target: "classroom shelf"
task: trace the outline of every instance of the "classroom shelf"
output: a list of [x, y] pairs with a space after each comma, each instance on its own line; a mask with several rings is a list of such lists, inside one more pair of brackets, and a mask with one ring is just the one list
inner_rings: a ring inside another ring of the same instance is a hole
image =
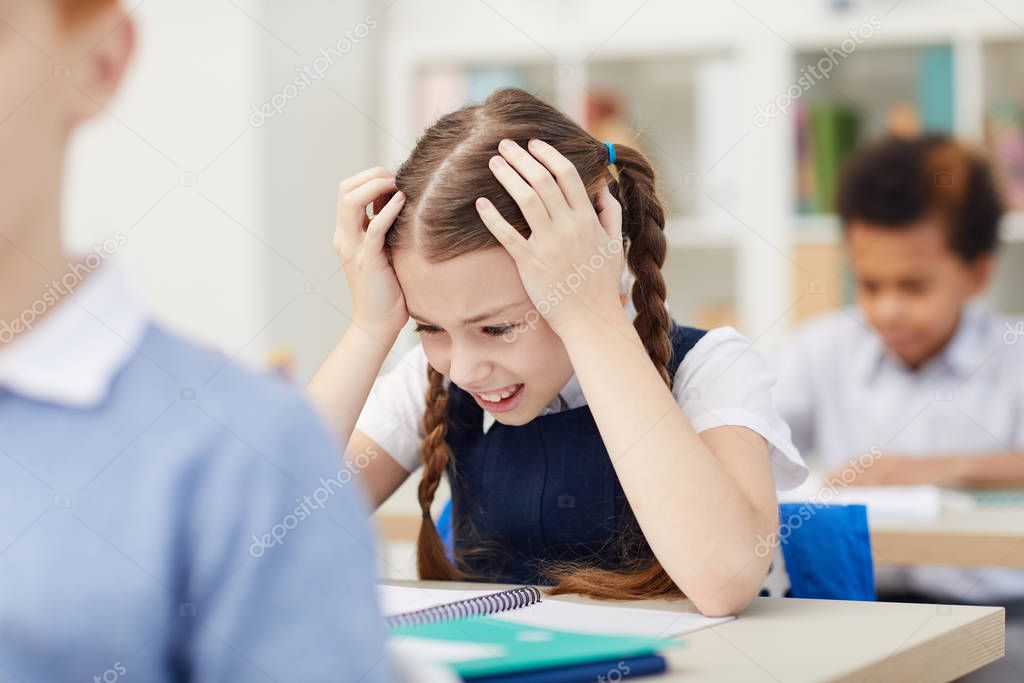
[[1020, 90], [1020, 84], [1024, 78], [1024, 40], [987, 42], [982, 49], [984, 72], [982, 88], [983, 110], [978, 114], [984, 118], [981, 124], [985, 148], [993, 160], [997, 174], [1004, 186], [1008, 205], [1018, 211], [1024, 211], [1024, 94]]
[[417, 105], [413, 127], [420, 132], [441, 116], [461, 106], [466, 102], [483, 100], [492, 91], [502, 87], [519, 87], [552, 104], [556, 104], [557, 98], [553, 77], [555, 66], [552, 62], [519, 62], [509, 63], [478, 61], [463, 63], [427, 62], [420, 65], [416, 78], [418, 93]]
[[[838, 217], [833, 214], [817, 214], [815, 215], [801, 215], [794, 218], [796, 226], [796, 243], [801, 244], [837, 244], [840, 240], [840, 229]], [[1011, 211], [1004, 217], [1000, 229], [1000, 237], [1002, 245], [1024, 244], [1024, 211]]]
[[[474, 20], [493, 20], [507, 30], [507, 40], [485, 40], [434, 20], [435, 13], [420, 9], [396, 21], [389, 40], [394, 49], [384, 66], [382, 111], [410, 110], [410, 95], [425, 65], [470, 70], [489, 65], [513, 66], [533, 89], [583, 123], [589, 97], [610, 93], [617, 98], [639, 145], [655, 162], [671, 216], [667, 226], [671, 251], [666, 275], [676, 314], [728, 310], [742, 331], [772, 346], [802, 315], [793, 303], [804, 295], [806, 263], [838, 264], [839, 232], [835, 217], [817, 210], [800, 213], [793, 181], [798, 172], [796, 111], [800, 108], [829, 105], [848, 108], [859, 115], [858, 141], [876, 138], [907, 119], [906, 103], [915, 105], [921, 128], [952, 130], [959, 137], [992, 150], [992, 113], [997, 106], [1024, 107], [1018, 84], [1024, 80], [1024, 7], [987, 9], [950, 1], [892, 3], [870, 0], [845, 3], [846, 12], [829, 2], [755, 3], [748, 6], [698, 4], [690, 0], [629, 10], [609, 0], [566, 0], [562, 3], [532, 4], [519, 15], [512, 5], [474, 7]], [[831, 49], [849, 47], [850, 31], [867, 23], [876, 27], [829, 74], [800, 95], [789, 112], [761, 127], [755, 122], [755, 108], [788, 91], [807, 65], [816, 63]], [[1007, 271], [993, 291], [994, 306], [1007, 312], [1024, 308], [1012, 273], [1024, 270], [1024, 200], [1006, 220], [1000, 271]], [[408, 152], [393, 141], [381, 141], [396, 162]], [[403, 139], [413, 139], [420, 129], [406, 120]]]
[[671, 249], [708, 250], [734, 249], [736, 245], [736, 238], [738, 231], [743, 229], [742, 225], [735, 221], [724, 221], [696, 216], [669, 219], [666, 223], [665, 229]]

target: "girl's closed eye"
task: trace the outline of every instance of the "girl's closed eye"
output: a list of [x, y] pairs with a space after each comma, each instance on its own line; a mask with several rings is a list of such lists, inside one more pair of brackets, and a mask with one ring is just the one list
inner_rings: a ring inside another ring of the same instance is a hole
[[530, 326], [526, 320], [520, 320], [515, 322], [510, 322], [500, 325], [486, 326], [482, 328], [483, 333], [489, 336], [504, 336], [514, 332], [517, 334], [525, 332]]
[[417, 333], [429, 335], [444, 333], [441, 328], [431, 325], [423, 323], [417, 323], [414, 330]]

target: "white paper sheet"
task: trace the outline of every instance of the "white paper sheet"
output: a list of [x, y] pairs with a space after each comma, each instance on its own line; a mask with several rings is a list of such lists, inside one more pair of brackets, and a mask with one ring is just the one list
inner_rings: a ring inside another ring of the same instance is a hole
[[779, 502], [806, 502], [810, 505], [831, 504], [841, 505], [860, 504], [867, 506], [870, 521], [936, 521], [941, 515], [944, 503], [944, 493], [937, 487], [929, 485], [911, 486], [829, 486], [820, 475], [812, 475], [806, 483], [797, 489], [779, 493]]
[[[603, 605], [580, 604], [545, 598], [539, 603], [520, 609], [497, 613], [491, 617], [524, 625], [591, 634], [665, 638], [678, 636], [729, 621], [735, 617], [709, 618], [699, 614], [683, 611], [681, 602], [677, 611], [667, 611]], [[494, 593], [492, 591], [468, 591], [397, 586], [380, 586], [381, 603], [386, 616]]]

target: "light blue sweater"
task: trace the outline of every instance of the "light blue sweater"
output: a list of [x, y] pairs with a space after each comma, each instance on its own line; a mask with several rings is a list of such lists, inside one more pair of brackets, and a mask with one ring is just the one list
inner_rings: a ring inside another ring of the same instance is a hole
[[273, 380], [252, 375], [151, 325], [134, 355], [117, 375], [105, 400], [93, 409], [74, 409], [36, 401], [0, 390], [0, 681], [107, 681], [392, 681], [384, 649], [385, 629], [377, 610], [374, 583], [376, 556], [358, 483], [299, 394]]

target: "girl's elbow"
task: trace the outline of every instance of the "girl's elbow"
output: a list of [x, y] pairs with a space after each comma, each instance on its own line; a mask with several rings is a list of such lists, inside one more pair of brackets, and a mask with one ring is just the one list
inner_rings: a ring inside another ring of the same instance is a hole
[[691, 596], [690, 598], [701, 614], [707, 617], [720, 617], [735, 616], [747, 608], [756, 595], [756, 591], [742, 590], [727, 591], [723, 590], [716, 594], [705, 597]]
[[691, 582], [689, 589], [683, 591], [702, 614], [709, 617], [733, 616], [747, 608], [760, 591], [766, 571], [761, 571], [761, 567], [747, 562], [738, 572], [734, 564], [721, 566], [716, 570], [709, 570], [695, 582]]

